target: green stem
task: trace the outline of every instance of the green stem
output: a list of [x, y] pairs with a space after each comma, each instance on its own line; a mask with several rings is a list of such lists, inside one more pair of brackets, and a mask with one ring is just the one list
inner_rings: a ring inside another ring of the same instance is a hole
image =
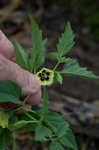
[[36, 119], [26, 112], [24, 110], [24, 114], [34, 121], [37, 121], [37, 119]]
[[54, 133], [54, 129], [52, 124], [47, 121], [49, 120], [44, 120], [44, 122], [49, 129]]
[[13, 138], [13, 150], [16, 150], [16, 138], [15, 133], [12, 134]]
[[89, 143], [89, 139], [87, 139], [85, 143], [84, 141], [84, 145], [83, 143], [81, 150], [87, 150], [88, 145]]
[[36, 69], [34, 69], [34, 74], [36, 74]]
[[[53, 132], [54, 132], [53, 126], [45, 119], [44, 122], [49, 129]], [[32, 110], [30, 110], [28, 111], [34, 114], [40, 118], [40, 115], [34, 111]], [[38, 119], [38, 121], [39, 121], [39, 120]]]
[[24, 99], [23, 104], [25, 104], [27, 102], [30, 96], [28, 96]]
[[45, 120], [47, 114], [48, 108], [48, 95], [47, 90], [45, 86], [43, 86], [43, 115], [42, 113], [41, 121], [44, 120]]
[[59, 61], [58, 61], [55, 66], [53, 70], [54, 72], [56, 70], [60, 63]]

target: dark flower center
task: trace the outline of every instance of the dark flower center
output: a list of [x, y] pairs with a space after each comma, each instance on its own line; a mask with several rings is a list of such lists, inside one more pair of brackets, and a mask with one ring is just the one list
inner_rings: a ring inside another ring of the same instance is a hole
[[40, 77], [41, 81], [45, 81], [44, 80], [48, 81], [49, 79], [50, 72], [48, 72], [45, 70], [44, 69], [41, 73], [40, 72], [38, 76]]

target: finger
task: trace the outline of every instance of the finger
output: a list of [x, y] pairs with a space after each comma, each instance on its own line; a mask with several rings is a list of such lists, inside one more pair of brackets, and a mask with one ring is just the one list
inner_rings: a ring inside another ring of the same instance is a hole
[[28, 104], [24, 104], [24, 106], [27, 110], [31, 109], [32, 106]]
[[1, 54], [5, 57], [9, 59], [12, 59], [14, 55], [13, 45], [12, 44], [6, 37], [2, 31], [0, 31], [0, 54]]
[[39, 91], [31, 96], [27, 102], [27, 104], [31, 105], [37, 103], [41, 101], [41, 90], [39, 90]]
[[20, 67], [20, 66], [13, 62], [5, 58], [4, 56], [0, 55], [0, 80], [2, 81], [6, 81], [11, 80], [18, 84], [18, 85], [22, 87], [22, 95], [24, 96], [28, 96], [29, 94], [29, 96], [34, 94], [41, 90], [41, 87], [36, 78], [35, 75], [34, 75], [31, 73], [21, 68]]

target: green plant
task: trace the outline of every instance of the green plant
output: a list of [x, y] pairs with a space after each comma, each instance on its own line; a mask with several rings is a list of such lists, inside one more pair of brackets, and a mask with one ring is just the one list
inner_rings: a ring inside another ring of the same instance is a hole
[[[58, 43], [57, 46], [57, 50], [56, 52], [46, 53], [46, 50], [45, 45], [47, 41], [46, 39], [42, 41], [42, 33], [39, 29], [32, 16], [30, 16], [31, 28], [32, 49], [31, 47], [28, 52], [28, 53], [23, 49], [17, 41], [13, 42], [15, 49], [15, 62], [21, 66], [23, 68], [35, 74], [38, 80], [42, 86], [43, 104], [43, 109], [37, 111], [31, 110], [26, 110], [23, 106], [23, 104], [28, 100], [27, 96], [22, 103], [22, 101], [20, 101], [21, 94], [22, 94], [20, 86], [19, 86], [11, 81], [7, 82], [4, 81], [0, 82], [0, 102], [10, 102], [18, 105], [18, 108], [13, 110], [7, 111], [1, 109], [0, 112], [0, 150], [1, 150], [5, 149], [8, 145], [9, 143], [13, 142], [13, 150], [17, 149], [16, 148], [15, 141], [15, 132], [20, 129], [24, 128], [35, 133], [35, 141], [39, 141], [44, 142], [50, 141], [50, 150], [62, 150], [66, 147], [73, 148], [71, 149], [76, 150], [78, 149], [76, 143], [75, 138], [69, 126], [68, 122], [64, 121], [63, 117], [58, 113], [54, 112], [48, 110], [48, 95], [46, 86], [52, 84], [55, 77], [61, 85], [63, 80], [62, 75], [69, 76], [78, 76], [89, 79], [99, 79], [99, 77], [95, 75], [91, 72], [89, 70], [88, 72], [86, 68], [79, 67], [81, 66], [74, 60], [66, 57], [66, 54], [70, 51], [74, 44], [74, 34], [72, 31], [69, 21], [66, 25], [65, 31], [64, 32], [60, 38]], [[51, 69], [44, 68], [40, 69], [43, 65], [45, 61], [45, 57], [46, 55], [51, 58], [56, 60], [57, 62], [55, 66]], [[66, 63], [66, 65], [62, 70], [58, 70], [58, 66], [63, 63]], [[23, 112], [19, 115], [15, 115], [15, 111], [19, 110], [19, 109]]]

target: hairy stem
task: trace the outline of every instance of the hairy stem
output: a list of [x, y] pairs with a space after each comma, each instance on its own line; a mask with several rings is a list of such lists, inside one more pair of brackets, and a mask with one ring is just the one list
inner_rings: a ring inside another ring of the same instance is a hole
[[54, 72], [56, 70], [60, 63], [59, 61], [58, 61], [55, 66], [53, 70]]
[[47, 90], [45, 86], [43, 86], [43, 115], [42, 113], [41, 121], [44, 120], [45, 120], [47, 114], [48, 108], [48, 95]]
[[24, 111], [24, 114], [32, 120], [35, 121], [37, 121], [37, 119], [36, 119], [29, 114], [28, 112]]
[[12, 134], [13, 140], [13, 150], [16, 150], [16, 137], [15, 133]]

